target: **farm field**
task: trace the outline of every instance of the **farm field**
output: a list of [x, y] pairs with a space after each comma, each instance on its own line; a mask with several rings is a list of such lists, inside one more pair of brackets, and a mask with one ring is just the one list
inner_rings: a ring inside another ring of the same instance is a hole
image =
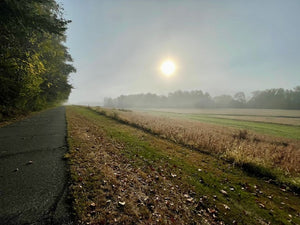
[[300, 110], [292, 110], [270, 109], [252, 109], [244, 108], [246, 109], [232, 108], [226, 108], [204, 109], [189, 109], [169, 108], [153, 109], [155, 108], [151, 109], [148, 110], [152, 111], [155, 111], [170, 112], [188, 114], [199, 114], [220, 115], [232, 115], [239, 116], [237, 115], [244, 116], [255, 116], [280, 117], [299, 118], [300, 116]]
[[[136, 127], [174, 142], [206, 153], [221, 157], [256, 173], [274, 179], [278, 181], [295, 185], [300, 189], [300, 179], [299, 175], [300, 167], [300, 140], [263, 134], [249, 130], [234, 128], [230, 126], [226, 126], [186, 119], [152, 114], [152, 113], [139, 112], [127, 110], [120, 110], [95, 107], [93, 109], [102, 114], [126, 124]], [[278, 129], [282, 132], [282, 127]], [[286, 125], [276, 125], [278, 126], [284, 126]]]
[[213, 110], [209, 109], [197, 110], [193, 109], [189, 110], [179, 109], [167, 109], [157, 110], [151, 109], [153, 110], [138, 110], [136, 111], [147, 112], [154, 115], [166, 116], [166, 117], [200, 121], [200, 122], [207, 123], [217, 124], [241, 129], [245, 129], [250, 130], [264, 134], [273, 135], [281, 137], [291, 138], [296, 139], [300, 139], [300, 110], [270, 110], [248, 109], [217, 109]]
[[269, 224], [300, 224], [299, 195], [284, 185], [275, 185], [272, 181], [250, 176], [243, 170], [233, 164], [208, 154], [186, 147], [117, 120], [116, 115], [113, 119], [94, 110], [83, 107], [73, 107], [67, 107], [67, 113], [70, 153], [65, 157], [69, 159], [71, 168], [73, 205], [80, 222], [94, 224], [116, 223], [135, 224]]

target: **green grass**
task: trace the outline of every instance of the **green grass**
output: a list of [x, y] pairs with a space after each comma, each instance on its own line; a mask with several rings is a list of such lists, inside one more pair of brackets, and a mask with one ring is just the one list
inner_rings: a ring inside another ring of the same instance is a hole
[[260, 122], [246, 121], [231, 119], [217, 118], [212, 115], [198, 114], [185, 114], [181, 113], [163, 112], [157, 112], [151, 111], [151, 114], [161, 115], [183, 119], [194, 120], [205, 123], [210, 123], [219, 125], [232, 127], [240, 129], [244, 129], [251, 130], [258, 133], [288, 138], [300, 140], [300, 126], [285, 125], [281, 124], [270, 123]]
[[[263, 180], [249, 176], [245, 172], [238, 168], [217, 158], [188, 149], [144, 132], [135, 128], [125, 125], [85, 108], [72, 107], [76, 112], [84, 116], [87, 120], [91, 121], [107, 134], [111, 138], [112, 142], [121, 143], [126, 147], [121, 152], [131, 160], [136, 167], [151, 166], [156, 169], [163, 165], [165, 169], [177, 174], [178, 178], [174, 179], [174, 183], [178, 185], [188, 185], [196, 194], [195, 199], [204, 199], [202, 203], [202, 208], [214, 208], [218, 210], [218, 218], [228, 224], [232, 224], [234, 220], [241, 224], [263, 224], [269, 222], [273, 224], [290, 224], [289, 220], [293, 220], [294, 224], [300, 223], [300, 220], [296, 213], [300, 211], [299, 201], [299, 197], [294, 195], [290, 192], [282, 192], [278, 186], [267, 183]], [[224, 209], [224, 204], [229, 206], [230, 210]], [[229, 194], [225, 195], [219, 191], [224, 190]], [[202, 172], [197, 172], [200, 167]], [[140, 155], [137, 159], [136, 155]]]

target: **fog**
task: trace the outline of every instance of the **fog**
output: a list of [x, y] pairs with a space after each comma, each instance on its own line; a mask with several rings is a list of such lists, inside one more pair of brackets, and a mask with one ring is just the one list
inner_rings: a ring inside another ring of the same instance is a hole
[[[194, 90], [201, 90], [209, 93], [213, 96], [224, 94], [233, 95], [237, 92], [242, 91], [249, 95], [253, 91], [271, 88], [280, 88], [291, 89], [300, 84], [300, 47], [299, 43], [300, 37], [300, 1], [296, 0], [284, 1], [254, 1], [175, 1], [142, 0], [134, 1], [62, 0], [61, 2], [64, 8], [66, 18], [72, 21], [67, 32], [67, 45], [74, 60], [74, 65], [77, 69], [77, 73], [72, 75], [71, 83], [74, 87], [69, 98], [69, 104], [100, 104], [106, 96], [115, 98], [121, 95], [144, 93], [166, 94], [179, 90], [189, 91]], [[176, 72], [170, 77], [165, 77], [159, 69], [162, 62], [167, 59], [172, 59], [176, 65]]]

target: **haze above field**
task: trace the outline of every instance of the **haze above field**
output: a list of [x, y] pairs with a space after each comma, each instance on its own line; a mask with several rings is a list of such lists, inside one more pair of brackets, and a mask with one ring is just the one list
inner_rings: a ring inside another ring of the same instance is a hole
[[[165, 94], [179, 89], [184, 90], [198, 89], [209, 92], [212, 96], [223, 94], [233, 94], [241, 90], [248, 94], [252, 91], [279, 87], [292, 89], [299, 84], [300, 52], [299, 38], [300, 4], [299, 0], [281, 1], [162, 1], [95, 1], [62, 0], [66, 18], [74, 21], [69, 25], [67, 45], [74, 60], [74, 64], [78, 71], [72, 78], [73, 90], [69, 99], [70, 103], [102, 102], [104, 97], [116, 97], [122, 94], [145, 93], [150, 92], [160, 94]], [[168, 77], [164, 76], [159, 69], [162, 62], [170, 57], [176, 64], [176, 70], [173, 76]]]

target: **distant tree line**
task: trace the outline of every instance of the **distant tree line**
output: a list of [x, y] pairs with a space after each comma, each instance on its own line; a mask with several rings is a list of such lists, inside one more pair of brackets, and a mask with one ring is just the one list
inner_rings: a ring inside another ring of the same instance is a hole
[[68, 99], [72, 86], [68, 82], [69, 73], [75, 72], [75, 69], [69, 62], [73, 61], [64, 44], [66, 38], [65, 33], [67, 25], [70, 21], [64, 19], [62, 15], [62, 10], [55, 0], [1, 0], [0, 3], [0, 115], [8, 116], [29, 111], [37, 110], [60, 103]]
[[276, 109], [300, 109], [300, 85], [291, 90], [286, 90], [281, 88], [277, 89], [270, 89], [262, 91], [256, 91], [252, 93], [252, 97], [248, 100], [246, 98], [244, 92], [237, 92], [234, 96], [228, 95], [223, 95], [212, 97], [207, 93], [202, 92], [201, 90], [191, 91], [176, 91], [168, 94], [167, 96], [148, 93], [149, 94], [122, 95], [114, 99], [110, 98], [104, 98], [104, 107], [127, 108], [253, 108]]

